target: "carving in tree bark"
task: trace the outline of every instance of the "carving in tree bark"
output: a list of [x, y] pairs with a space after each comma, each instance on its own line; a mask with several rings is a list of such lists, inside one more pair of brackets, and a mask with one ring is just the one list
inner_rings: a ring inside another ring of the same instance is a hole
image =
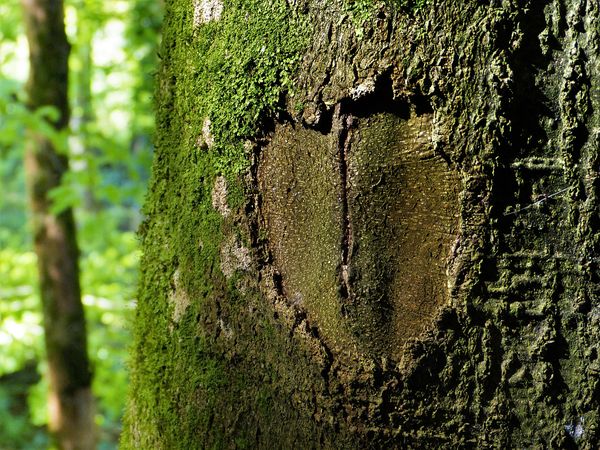
[[[265, 149], [261, 151], [258, 174], [265, 228], [276, 269], [282, 276], [283, 295], [315, 321], [331, 341], [354, 342], [368, 353], [400, 358], [406, 339], [421, 335], [448, 300], [447, 264], [451, 245], [457, 239], [458, 179], [445, 160], [434, 153], [431, 143], [431, 113], [420, 115], [410, 109], [385, 112], [349, 105], [344, 108], [338, 103], [325, 132], [300, 129], [289, 124], [278, 126]], [[382, 98], [362, 100], [376, 106]]]

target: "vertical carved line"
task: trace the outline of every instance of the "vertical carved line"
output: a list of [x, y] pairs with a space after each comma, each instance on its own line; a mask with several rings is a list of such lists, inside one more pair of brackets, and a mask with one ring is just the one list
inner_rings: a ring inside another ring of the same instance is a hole
[[333, 120], [334, 126], [337, 130], [338, 162], [341, 182], [340, 193], [340, 199], [342, 210], [342, 228], [341, 251], [340, 284], [340, 294], [343, 302], [348, 302], [351, 298], [351, 293], [349, 277], [349, 267], [351, 255], [352, 239], [351, 221], [349, 216], [348, 193], [349, 172], [348, 161], [348, 157], [351, 145], [353, 118], [351, 114], [342, 114], [340, 104], [338, 104], [335, 109]]

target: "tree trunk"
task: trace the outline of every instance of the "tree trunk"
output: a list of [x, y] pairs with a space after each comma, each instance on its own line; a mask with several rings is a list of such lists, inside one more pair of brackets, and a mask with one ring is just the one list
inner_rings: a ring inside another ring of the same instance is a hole
[[407, 1], [386, 5], [372, 1], [170, 0], [167, 9], [157, 91], [157, 147], [142, 233], [144, 253], [136, 320], [130, 397], [122, 443], [124, 448], [594, 448], [600, 438], [599, 277], [600, 49], [599, 2], [574, 0], [486, 1], [447, 0]]
[[[62, 177], [68, 169], [68, 157], [57, 149], [49, 138], [36, 131], [30, 131], [25, 156], [25, 166], [32, 214], [35, 249], [38, 261], [50, 389], [49, 396], [49, 429], [61, 449], [94, 449], [94, 420], [90, 370], [87, 352], [85, 323], [79, 283], [78, 252], [72, 211], [68, 209], [57, 215], [51, 213], [48, 192], [59, 185]], [[31, 111], [43, 106], [54, 106], [61, 116], [53, 125], [58, 130], [66, 129], [69, 121], [69, 109], [67, 97], [69, 45], [65, 36], [63, 5], [62, 0], [23, 0], [26, 29], [30, 52], [30, 73], [27, 89]]]

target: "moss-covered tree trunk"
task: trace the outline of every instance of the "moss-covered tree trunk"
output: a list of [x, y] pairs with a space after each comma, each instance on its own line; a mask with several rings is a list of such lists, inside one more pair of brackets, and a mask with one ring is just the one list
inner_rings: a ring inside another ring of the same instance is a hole
[[600, 3], [590, 0], [434, 0], [385, 5], [372, 1], [169, 0], [167, 10], [157, 91], [158, 113], [157, 151], [142, 233], [144, 249], [132, 362], [132, 384], [122, 444], [124, 448], [569, 448], [595, 448], [600, 438], [600, 306], [598, 294], [600, 119]]
[[[60, 185], [62, 177], [68, 169], [67, 157], [46, 134], [32, 130], [28, 134], [28, 143], [25, 154], [25, 164], [33, 226], [35, 250], [38, 261], [40, 292], [43, 308], [46, 355], [48, 364], [49, 390], [49, 430], [61, 450], [87, 450], [95, 447], [94, 412], [91, 388], [91, 372], [87, 353], [86, 328], [79, 281], [78, 253], [72, 209], [68, 209], [58, 214], [52, 213], [49, 192]], [[69, 45], [65, 34], [63, 0], [22, 0], [30, 55], [29, 81], [27, 85], [28, 105], [33, 112], [42, 107], [54, 107], [59, 114], [53, 125], [57, 131], [65, 130], [69, 122], [69, 110], [67, 94]]]

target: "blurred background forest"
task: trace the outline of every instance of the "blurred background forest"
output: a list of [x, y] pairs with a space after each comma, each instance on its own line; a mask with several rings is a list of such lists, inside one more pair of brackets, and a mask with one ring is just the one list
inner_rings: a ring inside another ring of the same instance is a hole
[[60, 186], [49, 193], [55, 214], [69, 207], [74, 208], [80, 252], [82, 298], [87, 319], [88, 349], [92, 365], [99, 449], [116, 448], [128, 382], [126, 367], [130, 319], [135, 300], [138, 253], [136, 230], [141, 220], [141, 208], [152, 157], [153, 110], [152, 105], [153, 82], [162, 15], [162, 0], [65, 0], [65, 25], [71, 48], [69, 63], [69, 95], [71, 118], [66, 136], [58, 136], [48, 121], [56, 113], [50, 108], [27, 110], [24, 87], [28, 74], [28, 52], [20, 0], [2, 0], [0, 4], [0, 412], [0, 449], [45, 449], [51, 446], [47, 431], [47, 385], [42, 316], [24, 173], [23, 158], [26, 127], [47, 134], [69, 155], [70, 167]]

